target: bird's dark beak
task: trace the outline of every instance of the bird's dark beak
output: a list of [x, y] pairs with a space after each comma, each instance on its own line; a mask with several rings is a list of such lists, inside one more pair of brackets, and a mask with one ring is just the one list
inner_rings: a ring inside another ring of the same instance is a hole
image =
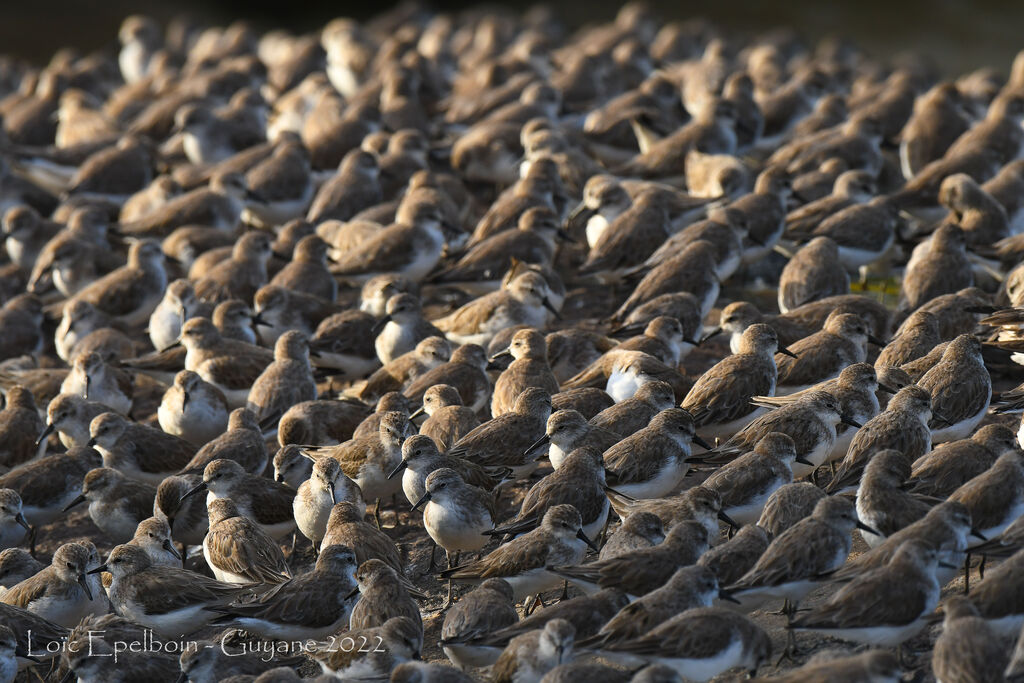
[[97, 574], [104, 572], [108, 570], [107, 564], [105, 563], [92, 570], [85, 572], [86, 575], [90, 575]]
[[430, 501], [431, 497], [431, 493], [428, 491], [413, 505], [412, 510], [414, 511], [425, 504]]
[[741, 604], [739, 600], [735, 598], [731, 592], [724, 589], [720, 589], [718, 595], [719, 599], [732, 602], [736, 604]]
[[570, 235], [567, 231], [559, 227], [556, 231], [556, 237], [562, 241], [571, 243], [575, 244], [578, 241]]
[[585, 533], [581, 527], [576, 533], [576, 537], [584, 542], [590, 548], [595, 551], [599, 551], [598, 547]]
[[947, 562], [939, 561], [937, 564], [938, 567], [948, 569], [958, 569], [958, 566]]
[[166, 347], [165, 348], [164, 350], [169, 350], [173, 349], [180, 348], [182, 345], [180, 337], [178, 339]]
[[787, 348], [783, 347], [778, 349], [778, 353], [788, 356], [795, 359], [799, 356]]
[[734, 529], [739, 529], [740, 525], [723, 511], [721, 509], [717, 514], [718, 519], [724, 522]]
[[35, 447], [38, 448], [55, 430], [55, 426], [51, 423], [47, 423], [43, 430], [40, 434], [35, 443]]
[[87, 441], [86, 446], [91, 448], [96, 446], [97, 441], [95, 437], [92, 437]]
[[550, 436], [546, 434], [539, 439], [530, 446], [523, 454], [526, 455], [538, 448], [550, 442]]
[[976, 538], [982, 541], [986, 541], [988, 540], [978, 529], [972, 528], [969, 533]]
[[86, 383], [85, 387], [84, 398], [88, 399], [90, 394], [91, 384], [92, 379], [90, 375], [86, 375]]
[[932, 410], [932, 416], [940, 422], [948, 426], [953, 426], [953, 423], [945, 417], [938, 413]]
[[260, 326], [267, 327], [272, 327], [272, 324], [267, 321], [262, 317], [261, 313], [255, 313], [251, 318], [252, 323], [255, 328]]
[[333, 481], [329, 481], [328, 483], [328, 487], [331, 495], [331, 500], [333, 501], [335, 497], [335, 485]]
[[879, 536], [883, 536], [881, 533], [859, 520], [857, 520], [856, 525], [857, 528], [872, 534]]
[[179, 507], [183, 501], [190, 497], [203, 491], [207, 490], [207, 485], [205, 482], [201, 482], [181, 496], [179, 500]]
[[542, 300], [542, 305], [552, 313], [554, 317], [558, 320], [563, 320], [559, 312], [553, 305], [550, 300], [546, 296]]
[[581, 220], [585, 221], [595, 214], [595, 210], [588, 207], [585, 202], [580, 202], [572, 211], [567, 218], [567, 222], [571, 224]]
[[66, 512], [87, 500], [86, 496], [84, 494], [80, 494], [75, 498], [67, 505], [63, 509], [64, 512]]
[[692, 437], [692, 441], [700, 446], [706, 450], [712, 450], [713, 447], [701, 437], [695, 433]]
[[698, 345], [702, 344], [715, 337], [722, 333], [724, 331], [722, 327], [718, 326], [713, 329], [702, 337], [698, 342]]
[[163, 548], [170, 553], [177, 559], [180, 560], [182, 559], [181, 555], [174, 546], [174, 545], [170, 539], [165, 539], [162, 545]]
[[812, 467], [815, 465], [810, 461], [802, 456], [798, 456], [795, 458], [795, 462], [803, 465]]
[[761, 239], [752, 234], [748, 233], [746, 236], [747, 239], [754, 244], [762, 247], [766, 246], [765, 242]]
[[389, 473], [387, 477], [389, 480], [392, 479], [401, 472], [407, 467], [407, 462], [403, 460]]
[[425, 406], [421, 406], [415, 410], [411, 415], [410, 413], [409, 419], [412, 420], [425, 413]]
[[360, 593], [360, 591], [358, 585], [352, 589], [347, 595], [346, 593], [345, 599], [346, 601], [352, 598]]
[[506, 357], [510, 357], [512, 355], [510, 349], [507, 348], [493, 355], [489, 360], [490, 364], [494, 362], [498, 359]]
[[184, 410], [188, 404], [188, 403], [190, 399], [189, 393], [187, 391], [183, 391], [182, 406], [182, 412], [184, 412]]
[[849, 416], [844, 414], [840, 416], [840, 421], [844, 424], [857, 428], [860, 428], [862, 425], [853, 419]]
[[888, 386], [880, 383], [878, 385], [878, 389], [886, 393], [894, 395], [898, 391]]
[[871, 344], [880, 347], [885, 347], [886, 343], [877, 337], [871, 334], [867, 334], [867, 341]]
[[93, 599], [92, 591], [88, 585], [86, 574], [82, 572], [77, 579], [77, 583], [82, 587], [86, 594], [89, 600], [92, 601]]
[[27, 531], [31, 532], [31, 528], [27, 520], [22, 512], [20, 512], [15, 516], [15, 521]]
[[391, 321], [391, 315], [386, 315], [376, 322], [372, 329], [372, 333], [376, 335], [382, 330], [387, 323]]

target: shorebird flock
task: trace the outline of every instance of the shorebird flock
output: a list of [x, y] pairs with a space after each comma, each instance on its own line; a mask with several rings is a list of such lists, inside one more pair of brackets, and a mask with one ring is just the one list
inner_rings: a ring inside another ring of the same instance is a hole
[[1024, 227], [1024, 52], [1008, 70], [983, 69], [950, 80], [915, 56], [886, 64], [837, 39], [809, 45], [789, 30], [733, 37], [702, 21], [667, 22], [633, 2], [608, 23], [570, 30], [547, 8], [437, 14], [406, 4], [364, 23], [338, 18], [311, 35], [128, 17], [107, 50], [87, 55], [64, 49], [42, 68], [0, 57], [0, 389], [0, 681], [392, 681], [403, 683], [649, 683], [763, 676], [782, 681], [976, 683], [1024, 678], [1024, 384]]

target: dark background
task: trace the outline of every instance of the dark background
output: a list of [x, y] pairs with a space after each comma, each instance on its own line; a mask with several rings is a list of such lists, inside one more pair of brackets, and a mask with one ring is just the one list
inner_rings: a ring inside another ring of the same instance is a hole
[[[811, 41], [824, 35], [840, 35], [851, 39], [882, 58], [913, 50], [927, 55], [947, 73], [958, 73], [985, 65], [995, 66], [1005, 73], [1014, 54], [1024, 46], [1024, 1], [912, 0], [800, 0], [768, 2], [753, 0], [716, 0], [672, 2], [664, 0], [649, 0], [649, 5], [667, 20], [704, 16], [729, 29], [748, 33], [780, 26], [791, 26]], [[241, 17], [262, 28], [284, 28], [296, 31], [314, 30], [336, 16], [364, 18], [394, 3], [351, 3], [323, 0], [225, 0], [161, 2], [132, 0], [0, 0], [0, 51], [43, 63], [59, 48], [69, 46], [88, 51], [113, 44], [120, 21], [127, 14], [140, 12], [163, 20], [181, 11], [211, 22], [225, 23]], [[573, 0], [552, 3], [559, 15], [572, 26], [612, 18], [620, 3], [607, 0]], [[441, 10], [455, 10], [477, 4], [463, 0], [443, 0], [429, 4]], [[526, 8], [531, 2], [503, 2], [513, 8]]]

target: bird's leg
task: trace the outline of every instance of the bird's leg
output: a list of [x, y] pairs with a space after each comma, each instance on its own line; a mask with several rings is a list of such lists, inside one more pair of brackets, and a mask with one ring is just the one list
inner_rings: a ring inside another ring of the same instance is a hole
[[776, 664], [777, 667], [782, 661], [791, 660], [798, 654], [795, 633], [792, 628], [793, 620], [797, 610], [798, 602], [786, 600], [784, 607], [784, 611], [787, 618], [787, 645], [785, 650]]
[[29, 538], [30, 550], [30, 554], [34, 559], [36, 556], [36, 543], [37, 527], [34, 525], [30, 527]]
[[185, 568], [186, 561], [188, 556], [188, 546], [183, 542], [181, 545], [182, 550], [181, 551], [181, 560], [182, 568]]
[[785, 598], [782, 608], [780, 610], [773, 612], [768, 613], [774, 615], [785, 615], [789, 614], [790, 610], [790, 604], [788, 598]]
[[374, 520], [378, 531], [381, 530], [380, 512], [381, 500], [378, 496], [375, 503], [374, 514]]
[[559, 599], [559, 601], [567, 600], [569, 596], [568, 595], [568, 584], [567, 580], [563, 582], [563, 591]]
[[987, 555], [983, 554], [982, 559], [979, 565], [979, 580], [984, 580], [984, 571], [987, 558]]
[[964, 595], [969, 593], [970, 565], [971, 559], [970, 553], [967, 553], [965, 557], [964, 564]]
[[[448, 577], [448, 588], [447, 597], [442, 609], [445, 610], [452, 606], [453, 598], [453, 579]], [[448, 568], [451, 569], [455, 564], [451, 555], [446, 548], [445, 552]]]
[[436, 543], [432, 545], [430, 556], [430, 563], [428, 569], [428, 573], [434, 573], [437, 568], [435, 559], [436, 551], [438, 547]]

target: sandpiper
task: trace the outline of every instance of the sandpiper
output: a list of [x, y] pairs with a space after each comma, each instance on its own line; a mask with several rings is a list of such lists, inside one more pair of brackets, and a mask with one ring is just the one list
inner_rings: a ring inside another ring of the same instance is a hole
[[262, 474], [267, 464], [266, 447], [257, 421], [252, 412], [245, 408], [236, 408], [230, 414], [226, 427], [219, 435], [204, 444], [180, 471], [180, 474], [201, 474], [209, 463], [218, 459], [227, 459], [236, 461], [250, 474]]
[[514, 278], [505, 288], [474, 300], [452, 313], [432, 322], [452, 341], [461, 344], [473, 344], [486, 345], [500, 330], [513, 325], [525, 325], [538, 329], [545, 328], [548, 314], [559, 316], [558, 312], [550, 300], [550, 288], [546, 280], [540, 275], [528, 270]]
[[490, 394], [490, 382], [485, 372], [487, 361], [486, 356], [482, 348], [474, 344], [466, 344], [454, 349], [448, 362], [444, 363], [424, 372], [410, 382], [402, 392], [413, 404], [420, 403], [427, 389], [437, 384], [449, 384], [457, 389], [464, 404], [476, 412], [480, 411], [486, 404]]
[[984, 426], [967, 439], [946, 442], [915, 461], [907, 484], [911, 487], [911, 491], [924, 495], [945, 498], [960, 486], [990, 468], [1002, 454], [1016, 450], [1018, 446], [1016, 437], [1012, 430], [1002, 425], [992, 424]]
[[182, 326], [181, 343], [186, 349], [185, 367], [201, 376], [204, 380], [220, 389], [228, 400], [228, 405], [233, 408], [244, 405], [249, 389], [255, 380], [273, 360], [273, 354], [267, 349], [223, 336], [210, 320], [203, 318], [193, 318]]
[[378, 559], [370, 559], [358, 567], [355, 575], [356, 587], [351, 593], [358, 592], [359, 598], [353, 607], [350, 615], [349, 628], [353, 630], [382, 626], [389, 618], [404, 617], [409, 619], [422, 629], [420, 610], [417, 604], [409, 594], [395, 569]]
[[201, 446], [211, 441], [223, 433], [228, 425], [228, 413], [227, 400], [219, 389], [205, 381], [196, 373], [187, 370], [183, 370], [174, 377], [174, 382], [164, 395], [157, 412], [160, 428], [167, 433], [184, 438], [197, 446]]
[[867, 323], [857, 315], [840, 313], [831, 315], [826, 319], [822, 330], [791, 345], [790, 349], [795, 358], [777, 358], [778, 372], [778, 393], [791, 393], [838, 375], [843, 368], [854, 363], [863, 363], [866, 359], [868, 341], [884, 345], [870, 333]]
[[293, 504], [293, 512], [298, 530], [310, 540], [316, 549], [320, 546], [328, 527], [328, 520], [335, 503], [345, 501], [355, 504], [361, 513], [366, 512], [361, 489], [342, 472], [340, 463], [332, 458], [324, 458], [314, 463], [310, 477], [299, 486]]
[[9, 467], [13, 467], [30, 460], [46, 451], [38, 437], [44, 427], [32, 393], [24, 387], [16, 386], [5, 391], [5, 405], [0, 414], [0, 434], [4, 445], [0, 447], [0, 461]]
[[939, 550], [919, 541], [907, 541], [899, 547], [887, 565], [866, 572], [841, 588], [823, 605], [811, 609], [810, 613], [797, 619], [791, 624], [791, 628], [833, 634], [841, 638], [874, 645], [894, 646], [917, 634], [926, 624], [925, 618], [938, 604], [940, 589], [935, 573], [939, 562]]
[[460, 439], [478, 426], [480, 422], [475, 413], [469, 408], [463, 405], [461, 397], [456, 389], [450, 385], [440, 384], [432, 387], [424, 393], [422, 406], [409, 417], [416, 418], [417, 413], [426, 413], [427, 417], [419, 427], [420, 434], [430, 437], [440, 451], [447, 450]]
[[179, 504], [195, 494], [207, 491], [207, 506], [213, 499], [228, 498], [234, 501], [242, 515], [256, 522], [273, 538], [280, 539], [292, 531], [295, 526], [292, 510], [292, 502], [296, 494], [293, 489], [258, 475], [249, 474], [234, 460], [219, 459], [209, 463], [204, 470], [202, 481], [183, 494], [179, 500]]
[[389, 480], [387, 475], [392, 473], [401, 461], [401, 447], [411, 427], [406, 416], [396, 410], [382, 415], [377, 434], [353, 439], [338, 446], [316, 449], [307, 449], [303, 451], [315, 458], [330, 457], [339, 461], [345, 474], [356, 483], [367, 501], [377, 501], [397, 493], [401, 488], [401, 482]]
[[514, 411], [484, 423], [467, 434], [449, 449], [448, 455], [462, 458], [484, 466], [509, 467], [516, 478], [524, 477], [538, 467], [531, 447], [545, 432], [546, 424], [551, 412], [551, 397], [541, 389], [532, 388], [523, 392], [517, 400]]
[[865, 467], [857, 493], [857, 516], [873, 529], [879, 531], [881, 536], [862, 530], [862, 536], [869, 547], [877, 547], [886, 537], [923, 517], [931, 507], [926, 502], [903, 490], [903, 485], [911, 470], [911, 463], [898, 451], [884, 450], [874, 454]]
[[443, 337], [435, 336], [420, 341], [414, 349], [400, 356], [372, 373], [367, 379], [365, 384], [359, 390], [359, 399], [369, 401], [381, 398], [387, 393], [404, 391], [420, 376], [448, 362], [451, 358], [451, 349], [449, 343]]
[[[772, 431], [759, 440], [752, 451], [737, 458], [713, 473], [701, 485], [720, 493], [723, 512], [740, 524], [751, 524], [758, 520], [770, 496], [782, 486], [792, 481], [792, 463], [798, 460], [795, 444], [787, 435]], [[809, 460], [800, 464], [809, 465]]]
[[684, 612], [661, 624], [651, 631], [639, 637], [605, 647], [601, 652], [612, 657], [628, 657], [631, 662], [646, 661], [664, 665], [678, 676], [695, 681], [706, 681], [731, 668], [741, 667], [754, 672], [771, 657], [771, 643], [765, 631], [744, 616], [728, 609], [717, 607], [699, 607]]
[[227, 583], [242, 584], [260, 583], [279, 584], [291, 579], [291, 572], [277, 543], [256, 523], [240, 515], [238, 508], [231, 499], [219, 498], [208, 502], [209, 529], [203, 543], [203, 553], [206, 561], [217, 580]]
[[610, 559], [639, 549], [652, 547], [662, 542], [665, 538], [665, 534], [661, 520], [658, 516], [650, 512], [640, 510], [625, 517], [620, 525], [608, 538], [602, 547], [599, 556], [600, 560]]
[[629, 595], [632, 600], [648, 593], [652, 586], [662, 586], [679, 567], [695, 564], [698, 559], [710, 546], [708, 532], [701, 523], [693, 521], [684, 521], [673, 526], [661, 544], [606, 560], [575, 566], [564, 566], [554, 565], [551, 570], [556, 575], [565, 579], [585, 592], [591, 594], [601, 589], [615, 588]]
[[374, 329], [379, 331], [374, 342], [377, 357], [383, 365], [387, 365], [399, 357], [411, 351], [423, 340], [430, 337], [443, 336], [442, 332], [423, 318], [420, 301], [416, 296], [408, 293], [399, 293], [389, 299], [385, 308], [385, 315], [376, 322]]
[[502, 648], [472, 643], [476, 639], [517, 623], [519, 616], [515, 609], [511, 585], [502, 579], [488, 579], [458, 601], [445, 615], [440, 638], [443, 651], [452, 663], [464, 670], [469, 668], [489, 666], [495, 662], [501, 653]]
[[787, 313], [804, 304], [832, 296], [847, 294], [850, 288], [850, 279], [840, 260], [839, 249], [834, 241], [828, 237], [818, 236], [799, 249], [787, 263], [781, 274], [778, 292], [778, 304], [780, 312]]
[[167, 520], [160, 516], [154, 516], [145, 519], [140, 522], [129, 544], [142, 548], [156, 565], [180, 567], [182, 563], [182, 556], [174, 546], [171, 537], [171, 529]]
[[723, 444], [717, 447], [714, 452], [730, 458], [753, 449], [757, 442], [772, 431], [789, 435], [794, 440], [798, 459], [809, 461], [809, 466], [796, 461], [793, 468], [794, 476], [802, 476], [811, 472], [824, 461], [832, 449], [836, 439], [836, 426], [845, 419], [855, 426], [860, 426], [842, 413], [842, 406], [836, 398], [827, 392], [813, 391], [790, 404], [769, 412], [756, 419]]
[[933, 412], [929, 427], [933, 428], [932, 440], [937, 443], [966, 438], [986, 414], [992, 395], [991, 378], [982, 358], [980, 340], [970, 335], [961, 335], [949, 343], [942, 355], [942, 359], [917, 382], [919, 386], [931, 393]]
[[796, 523], [773, 540], [765, 552], [750, 571], [726, 589], [737, 597], [746, 609], [752, 609], [769, 600], [783, 598], [793, 604], [800, 600], [821, 581], [821, 577], [843, 565], [852, 546], [851, 531], [862, 524], [857, 519], [854, 504], [845, 498], [823, 498], [817, 503], [811, 516]]
[[402, 489], [411, 504], [416, 504], [426, 492], [425, 481], [430, 474], [438, 469], [445, 468], [453, 469], [469, 485], [490, 490], [495, 488], [503, 471], [495, 469], [486, 469], [467, 460], [442, 454], [430, 438], [421, 434], [410, 436], [402, 445], [402, 461], [388, 476], [389, 480], [402, 473]]
[[364, 516], [358, 505], [347, 501], [342, 501], [335, 504], [328, 519], [327, 529], [320, 547], [321, 551], [332, 545], [342, 545], [351, 549], [355, 555], [357, 566], [370, 559], [377, 559], [383, 561], [398, 572], [402, 571], [404, 566], [394, 543], [388, 536], [373, 525], [364, 521]]
[[619, 435], [590, 424], [578, 412], [571, 410], [563, 410], [551, 414], [547, 421], [544, 435], [529, 447], [528, 452], [549, 443], [548, 456], [553, 468], [558, 469], [569, 452], [585, 446], [594, 448], [599, 452], [603, 452], [620, 441]]
[[547, 510], [539, 527], [499, 547], [481, 559], [466, 565], [442, 572], [441, 577], [455, 580], [475, 582], [491, 578], [504, 578], [512, 587], [517, 602], [528, 596], [534, 595], [557, 586], [561, 579], [547, 567], [574, 564], [583, 559], [587, 545], [592, 543], [583, 532], [580, 514], [570, 505], [558, 505]]
[[86, 574], [89, 569], [89, 551], [84, 544], [68, 543], [58, 548], [50, 565], [37, 574], [9, 588], [0, 598], [3, 603], [28, 610], [49, 621], [67, 628], [74, 626], [85, 616], [92, 613], [98, 604], [88, 584]]
[[634, 396], [617, 404], [612, 405], [590, 418], [589, 422], [594, 426], [628, 437], [646, 426], [655, 415], [672, 407], [675, 402], [672, 387], [665, 382], [653, 381], [645, 384], [638, 389]]
[[830, 493], [837, 492], [856, 485], [867, 461], [880, 450], [891, 449], [901, 452], [910, 462], [931, 450], [931, 432], [926, 425], [932, 413], [929, 392], [916, 385], [910, 385], [900, 390], [890, 401], [886, 409], [863, 425], [857, 432], [826, 491]]
[[538, 680], [549, 671], [564, 662], [570, 661], [574, 658], [573, 647], [576, 635], [575, 628], [568, 622], [561, 619], [553, 619], [545, 624], [543, 628], [523, 634], [512, 639], [498, 658], [493, 667], [494, 681], [504, 683]]
[[547, 357], [547, 348], [544, 336], [532, 329], [522, 329], [515, 333], [507, 349], [491, 359], [507, 354], [513, 358], [512, 363], [501, 373], [495, 383], [491, 404], [491, 416], [496, 417], [510, 411], [520, 393], [530, 387], [538, 387], [552, 394], [558, 393], [559, 384], [551, 370]]
[[736, 354], [727, 357], [705, 372], [695, 383], [680, 405], [693, 415], [696, 426], [711, 438], [727, 439], [765, 412], [750, 404], [751, 398], [760, 394], [771, 395], [775, 393], [777, 374], [775, 355], [778, 349], [778, 337], [770, 326], [758, 323], [749, 327], [744, 331]]
[[95, 417], [90, 424], [90, 439], [86, 445], [93, 447], [101, 454], [104, 466], [119, 470], [128, 477], [156, 486], [168, 475], [178, 471], [194, 456], [195, 448], [189, 442], [151, 427], [129, 421], [121, 415], [107, 412]]
[[89, 516], [101, 531], [111, 537], [115, 543], [127, 542], [133, 537], [140, 522], [151, 515], [156, 494], [156, 490], [152, 485], [129, 478], [117, 470], [104, 467], [88, 471], [82, 482], [82, 493], [64, 507], [65, 512], [84, 502], [88, 502]]
[[158, 305], [167, 282], [164, 266], [164, 256], [157, 242], [144, 240], [131, 245], [127, 264], [97, 280], [74, 294], [74, 299], [86, 301], [108, 315], [115, 317], [128, 326], [136, 326], [144, 324]]
[[257, 377], [248, 394], [246, 406], [261, 422], [283, 414], [286, 410], [297, 402], [317, 399], [317, 390], [309, 359], [309, 341], [302, 332], [292, 330], [279, 337], [275, 345], [275, 360]]
[[72, 369], [60, 386], [60, 394], [73, 394], [104, 405], [117, 412], [127, 416], [132, 406], [133, 389], [130, 377], [125, 373], [112, 367], [98, 352], [87, 352], [75, 357], [72, 363]]
[[323, 638], [347, 625], [354, 602], [350, 596], [356, 587], [355, 576], [356, 569], [355, 556], [349, 548], [341, 545], [334, 545], [323, 548], [312, 571], [300, 575], [282, 584], [253, 602], [228, 606], [224, 605], [216, 609], [224, 614], [216, 619], [216, 625], [230, 625], [268, 638], [283, 639]]
[[608, 484], [618, 492], [634, 498], [659, 498], [677, 489], [689, 468], [690, 445], [693, 441], [705, 447], [709, 446], [695, 432], [694, 421], [690, 414], [682, 408], [670, 408], [655, 415], [647, 426], [606, 449], [603, 458], [607, 473]]
[[966, 596], [952, 595], [943, 604], [943, 624], [942, 633], [936, 641], [932, 656], [932, 667], [938, 680], [950, 681], [963, 680], [999, 680], [1010, 661], [1006, 649], [1000, 642], [998, 636], [985, 620], [981, 619], [977, 610]]
[[704, 567], [695, 565], [678, 568], [664, 584], [631, 603], [621, 610], [604, 625], [596, 636], [581, 642], [584, 647], [602, 648], [609, 644], [623, 642], [637, 638], [669, 619], [689, 609], [711, 606], [712, 601], [720, 595], [718, 582], [714, 574]]
[[991, 468], [963, 484], [949, 495], [948, 500], [962, 503], [970, 513], [974, 527], [984, 538], [992, 538], [998, 535], [1024, 512], [1024, 464], [1020, 451], [1013, 450], [1000, 455]]
[[323, 643], [322, 649], [312, 652], [313, 659], [319, 662], [324, 673], [334, 674], [341, 678], [352, 677], [362, 677], [379, 678], [388, 677], [398, 665], [419, 657], [423, 642], [419, 625], [407, 617], [394, 617], [383, 625], [363, 630], [349, 630], [347, 636], [358, 642], [379, 643], [379, 648], [364, 648], [362, 653], [359, 648], [344, 649], [332, 646], [330, 642]]

